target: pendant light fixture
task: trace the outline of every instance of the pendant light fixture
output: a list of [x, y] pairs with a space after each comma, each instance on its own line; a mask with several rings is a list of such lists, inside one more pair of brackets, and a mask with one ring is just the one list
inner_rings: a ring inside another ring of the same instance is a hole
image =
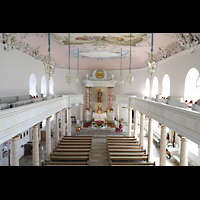
[[151, 54], [150, 61], [146, 61], [147, 71], [147, 72], [150, 76], [150, 79], [152, 79], [153, 72], [154, 73], [155, 73], [157, 69], [158, 65], [158, 63], [154, 56], [153, 55], [153, 33], [152, 33], [151, 48]]
[[45, 73], [48, 74], [49, 74], [49, 81], [51, 76], [53, 73], [54, 75], [55, 68], [55, 64], [56, 64], [54, 59], [52, 58], [50, 54], [51, 50], [50, 45], [50, 33], [48, 33], [48, 52], [49, 52], [47, 56], [45, 56], [45, 58], [43, 60], [44, 67], [45, 69]]
[[130, 85], [131, 85], [132, 81], [133, 83], [134, 77], [131, 71], [131, 32], [130, 34], [130, 63], [129, 72], [126, 77], [129, 84]]
[[124, 81], [122, 77], [122, 47], [121, 50], [121, 58], [120, 71], [120, 76], [118, 84], [119, 82], [119, 85], [123, 85], [124, 83]]
[[79, 48], [77, 48], [77, 72], [76, 83], [79, 83], [80, 82], [79, 69]]
[[68, 40], [69, 46], [68, 44], [69, 49], [68, 52], [69, 50], [68, 58], [69, 62], [69, 66], [68, 70], [69, 70], [66, 76], [66, 81], [69, 85], [70, 87], [70, 82], [71, 84], [73, 80], [73, 76], [71, 72], [70, 71], [70, 32], [68, 35], [69, 40], [68, 38], [69, 42]]

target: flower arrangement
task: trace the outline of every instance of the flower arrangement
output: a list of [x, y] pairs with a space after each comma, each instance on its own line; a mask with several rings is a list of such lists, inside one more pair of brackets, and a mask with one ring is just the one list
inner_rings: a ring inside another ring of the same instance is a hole
[[75, 127], [75, 131], [78, 132], [83, 129], [80, 127], [82, 126], [77, 125]]

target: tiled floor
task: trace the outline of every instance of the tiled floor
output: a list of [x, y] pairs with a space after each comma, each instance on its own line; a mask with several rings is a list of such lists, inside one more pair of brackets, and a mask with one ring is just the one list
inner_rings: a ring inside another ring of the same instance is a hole
[[[91, 130], [83, 129], [83, 131], [76, 133], [74, 129], [75, 125], [76, 124], [72, 124], [72, 135], [93, 135], [93, 140], [90, 159], [89, 162], [90, 167], [91, 166], [107, 166], [109, 165], [107, 153], [106, 142], [106, 135], [111, 135], [115, 134], [120, 135], [127, 135], [127, 131], [120, 133], [118, 133], [114, 132], [114, 129], [99, 130], [95, 129], [96, 130]], [[40, 144], [39, 153], [40, 165], [41, 167], [42, 163], [45, 159], [45, 157], [46, 141], [41, 141]], [[25, 155], [20, 159], [19, 164], [21, 166], [32, 166], [32, 155]], [[156, 162], [156, 166], [159, 166], [159, 148], [154, 145], [156, 144], [153, 144], [153, 156], [152, 160]], [[166, 165], [169, 166], [178, 166], [178, 164], [173, 162], [171, 159], [166, 159]], [[55, 136], [51, 137], [52, 151], [55, 146]], [[144, 149], [147, 149], [147, 144], [148, 138], [144, 136], [144, 143], [143, 141]]]

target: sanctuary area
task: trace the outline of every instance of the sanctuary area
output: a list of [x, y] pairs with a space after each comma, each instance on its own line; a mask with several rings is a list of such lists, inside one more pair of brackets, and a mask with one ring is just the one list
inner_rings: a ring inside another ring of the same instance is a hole
[[200, 66], [199, 62], [200, 54], [200, 33], [0, 33], [0, 40], [0, 166], [135, 166], [200, 166]]

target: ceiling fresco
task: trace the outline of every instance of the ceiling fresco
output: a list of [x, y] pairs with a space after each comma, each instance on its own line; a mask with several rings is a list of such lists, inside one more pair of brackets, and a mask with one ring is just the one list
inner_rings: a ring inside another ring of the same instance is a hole
[[[93, 70], [97, 69], [108, 70], [120, 70], [121, 50], [122, 48], [122, 70], [129, 69], [130, 55], [130, 33], [70, 33], [70, 65], [71, 69], [77, 69], [77, 64], [78, 50], [79, 48], [79, 70]], [[13, 44], [13, 50], [18, 50], [31, 56], [35, 59], [42, 61], [48, 53], [48, 33], [12, 33], [11, 43]], [[131, 33], [131, 65], [132, 69], [140, 69], [145, 67], [145, 61], [150, 58], [151, 46], [151, 33]], [[154, 33], [154, 54], [158, 61], [159, 60], [165, 59], [186, 49], [181, 46], [176, 33]], [[51, 56], [55, 59], [57, 68], [61, 68], [68, 69], [68, 46], [69, 42], [68, 33], [51, 33]], [[200, 33], [191, 33], [199, 38], [200, 38]], [[0, 34], [0, 42], [3, 42], [3, 34]]]

